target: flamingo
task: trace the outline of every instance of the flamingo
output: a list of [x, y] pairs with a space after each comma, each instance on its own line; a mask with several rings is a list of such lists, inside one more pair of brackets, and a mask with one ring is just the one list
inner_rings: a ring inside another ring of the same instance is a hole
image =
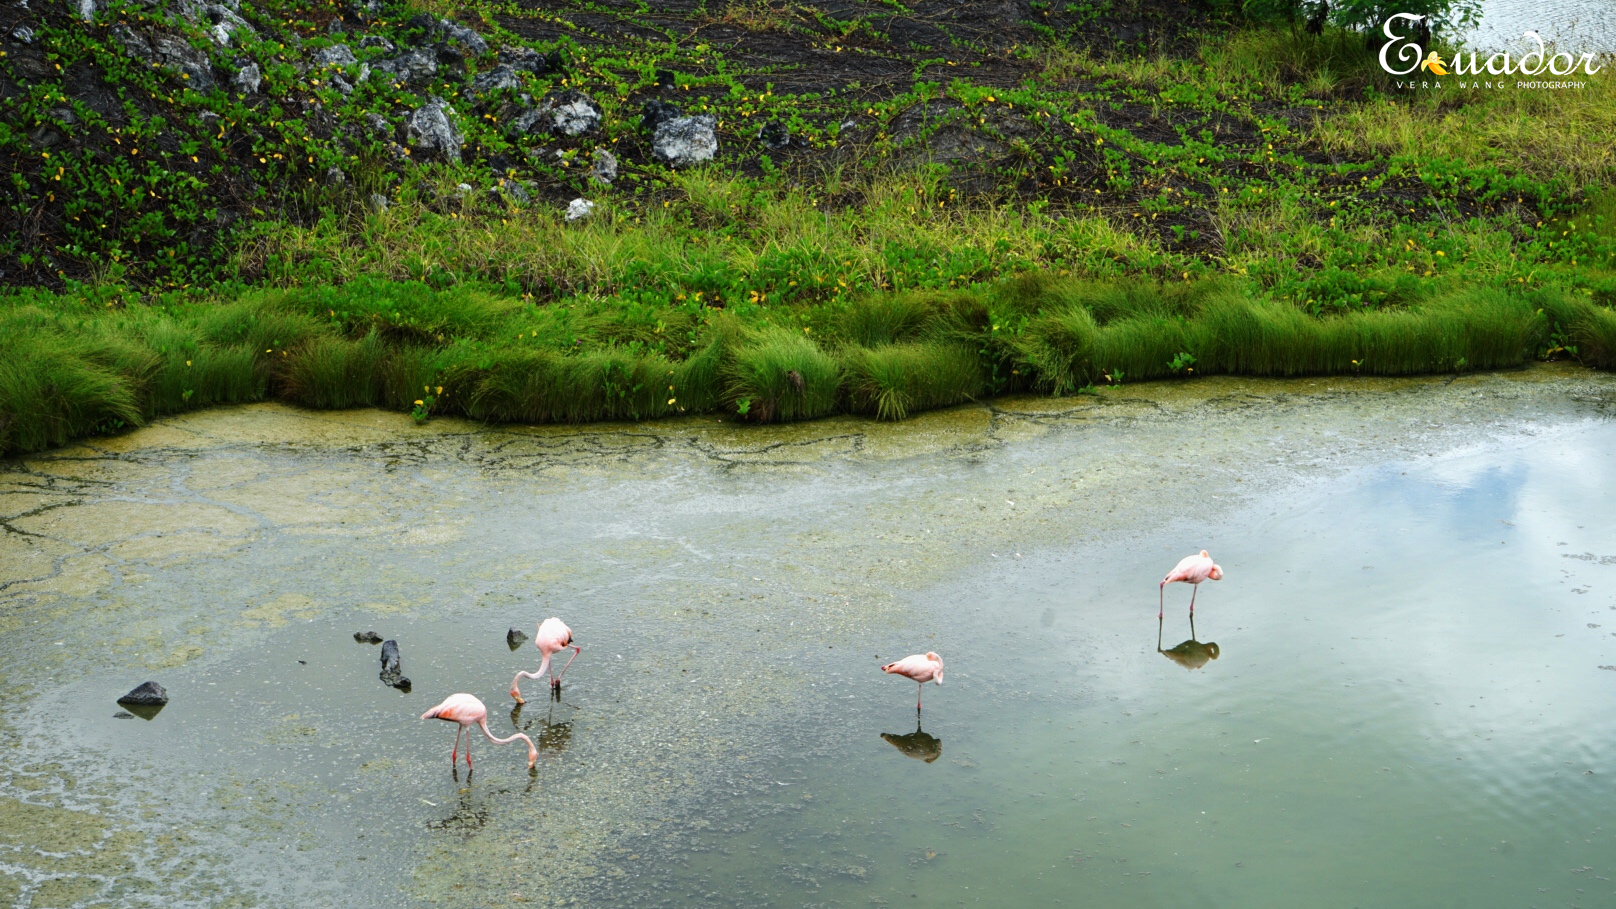
[[439, 719], [458, 723], [457, 737], [451, 756], [452, 766], [457, 760], [461, 733], [467, 733], [466, 761], [469, 771], [472, 767], [469, 727], [474, 724], [480, 727], [484, 735], [495, 744], [507, 744], [519, 739], [528, 745], [528, 767], [532, 770], [538, 757], [538, 753], [531, 739], [520, 731], [504, 739], [495, 737], [489, 729], [487, 722], [487, 709], [481, 700], [469, 693], [457, 693], [448, 697], [440, 704], [422, 715], [421, 719]]
[[912, 655], [881, 667], [882, 671], [889, 674], [898, 674], [917, 682], [920, 686], [917, 695], [917, 713], [921, 708], [921, 694], [925, 682], [934, 682], [939, 686], [943, 683], [944, 665], [941, 657], [933, 651], [922, 655]]
[[1195, 586], [1190, 605], [1190, 614], [1192, 618], [1195, 596], [1199, 584], [1207, 580], [1222, 580], [1223, 572], [1220, 566], [1214, 564], [1206, 550], [1201, 550], [1199, 554], [1188, 556], [1181, 560], [1159, 585], [1159, 621], [1162, 617], [1164, 609], [1164, 591], [1166, 583], [1185, 582]]
[[538, 671], [530, 673], [525, 671], [518, 672], [513, 681], [510, 694], [519, 704], [526, 703], [520, 694], [519, 683], [522, 678], [538, 679], [544, 676], [548, 670], [552, 656], [570, 646], [575, 651], [559, 674], [553, 675], [551, 679], [552, 690], [558, 690], [560, 686], [560, 678], [581, 651], [581, 647], [573, 644], [571, 629], [558, 618], [552, 617], [539, 624], [534, 640], [535, 647], [540, 650], [543, 658]]

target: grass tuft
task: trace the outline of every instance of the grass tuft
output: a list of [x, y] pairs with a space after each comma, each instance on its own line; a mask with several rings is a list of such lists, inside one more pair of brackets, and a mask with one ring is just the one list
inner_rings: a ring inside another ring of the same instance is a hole
[[842, 371], [837, 361], [805, 336], [780, 327], [770, 327], [755, 331], [734, 350], [726, 372], [727, 383], [725, 397], [740, 415], [757, 422], [781, 422], [815, 418], [836, 412]]

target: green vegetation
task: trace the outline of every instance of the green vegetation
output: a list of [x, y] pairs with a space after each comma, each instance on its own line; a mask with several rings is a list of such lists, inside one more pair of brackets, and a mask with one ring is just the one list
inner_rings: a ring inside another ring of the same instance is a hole
[[[50, 287], [0, 295], [0, 452], [29, 451], [205, 405], [276, 398], [316, 407], [383, 406], [417, 417], [457, 413], [491, 421], [576, 421], [715, 412], [753, 421], [796, 420], [842, 411], [893, 418], [1018, 389], [1069, 393], [1121, 382], [1190, 375], [1406, 374], [1515, 366], [1533, 358], [1571, 357], [1603, 369], [1616, 363], [1616, 75], [1602, 73], [1577, 90], [1403, 88], [1377, 68], [1359, 33], [1245, 26], [1234, 31], [1219, 7], [1138, 0], [1033, 5], [1034, 21], [1007, 25], [965, 1], [954, 26], [915, 17], [903, 2], [854, 3], [834, 16], [809, 3], [716, 2], [678, 13], [590, 0], [541, 10], [496, 3], [383, 5], [361, 30], [407, 45], [423, 11], [456, 16], [489, 40], [423, 85], [358, 79], [359, 66], [306, 67], [310, 52], [343, 41], [368, 65], [388, 52], [333, 29], [341, 4], [243, 3], [256, 31], [212, 58], [256, 60], [266, 79], [261, 95], [190, 87], [179, 68], [133, 66], [115, 28], [202, 34], [161, 7], [110, 4], [90, 26], [56, 13], [40, 24], [33, 71], [13, 46], [0, 63], [0, 153], [11, 165], [0, 203], [18, 229], [0, 232], [0, 280]], [[716, 116], [721, 151], [710, 166], [675, 170], [652, 159], [639, 111], [651, 99]], [[604, 113], [600, 128], [580, 136], [513, 134], [507, 125], [528, 101], [565, 88], [586, 90]], [[448, 100], [464, 140], [459, 161], [425, 161], [397, 144], [405, 115], [429, 95]], [[467, 80], [504, 62], [518, 47], [560, 57], [560, 71], [518, 70], [521, 89], [473, 93]], [[588, 176], [597, 150], [615, 151], [622, 174], [609, 186]], [[1103, 31], [1112, 22], [1145, 23], [1149, 52]], [[565, 202], [582, 194], [599, 205], [586, 221], [564, 222]], [[758, 137], [765, 122], [790, 131], [790, 147], [769, 150]], [[72, 87], [102, 77], [115, 104]], [[386, 130], [358, 126], [379, 113]]]
[[[1285, 303], [1252, 295], [1253, 284], [1214, 280], [1161, 284], [1135, 277], [1102, 282], [1029, 276], [961, 291], [925, 291], [846, 298], [803, 308], [757, 309], [743, 315], [704, 307], [648, 327], [629, 308], [601, 302], [540, 306], [458, 287], [436, 292], [420, 282], [357, 281], [339, 288], [255, 291], [232, 301], [110, 307], [82, 297], [35, 297], [0, 314], [0, 452], [27, 452], [208, 405], [278, 398], [317, 408], [380, 406], [417, 415], [460, 414], [489, 421], [562, 422], [639, 419], [714, 411], [760, 422], [805, 419], [845, 410], [889, 419], [1009, 390], [1073, 391], [1182, 373], [1290, 376], [1322, 373], [1396, 375], [1518, 366], [1534, 358], [1574, 356], [1597, 368], [1616, 368], [1616, 313], [1581, 296], [1545, 288], [1525, 294], [1485, 288], [1450, 292], [1404, 306], [1315, 317]], [[682, 336], [651, 344], [621, 339], [665, 333], [672, 320]]]

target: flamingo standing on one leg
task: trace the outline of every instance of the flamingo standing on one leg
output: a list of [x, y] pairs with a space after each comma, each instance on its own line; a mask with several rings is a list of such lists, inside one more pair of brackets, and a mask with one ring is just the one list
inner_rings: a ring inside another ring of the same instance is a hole
[[1166, 583], [1183, 582], [1193, 585], [1192, 597], [1190, 605], [1190, 615], [1193, 622], [1193, 608], [1198, 585], [1207, 580], [1221, 580], [1223, 576], [1222, 568], [1214, 563], [1206, 550], [1201, 550], [1198, 555], [1188, 556], [1181, 560], [1159, 585], [1159, 621], [1162, 617], [1164, 609], [1164, 591]]
[[535, 647], [540, 650], [543, 657], [538, 671], [531, 673], [524, 671], [518, 672], [513, 681], [510, 694], [519, 703], [526, 703], [520, 694], [519, 683], [522, 678], [538, 679], [544, 676], [548, 670], [552, 656], [570, 646], [575, 652], [560, 672], [551, 677], [551, 686], [553, 690], [559, 689], [561, 677], [572, 662], [581, 651], [581, 647], [574, 644], [570, 628], [558, 618], [552, 617], [539, 624], [534, 640]]
[[460, 735], [466, 734], [466, 760], [469, 771], [472, 767], [469, 727], [474, 724], [480, 727], [484, 735], [495, 744], [507, 744], [519, 739], [527, 744], [529, 752], [528, 767], [533, 768], [538, 757], [538, 753], [531, 739], [520, 731], [504, 739], [495, 737], [489, 729], [487, 722], [487, 710], [482, 701], [473, 695], [465, 693], [458, 693], [450, 696], [437, 706], [423, 714], [420, 719], [439, 719], [458, 723], [457, 737], [451, 755], [451, 764], [457, 763]]
[[921, 695], [924, 683], [933, 682], [939, 686], [943, 683], [944, 665], [941, 657], [933, 651], [922, 655], [912, 655], [895, 662], [882, 666], [881, 670], [886, 673], [902, 675], [918, 683], [919, 687], [917, 694], [917, 714], [921, 708]]

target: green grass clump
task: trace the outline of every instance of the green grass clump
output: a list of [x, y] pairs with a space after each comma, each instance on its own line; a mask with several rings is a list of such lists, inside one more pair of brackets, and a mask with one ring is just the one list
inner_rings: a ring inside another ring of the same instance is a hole
[[981, 397], [985, 388], [982, 359], [978, 350], [963, 345], [938, 342], [908, 342], [875, 347], [850, 347], [843, 353], [842, 362], [844, 370], [849, 410], [855, 413], [873, 414], [880, 419], [900, 420], [917, 411], [956, 404]]
[[388, 352], [377, 331], [373, 330], [358, 341], [350, 341], [339, 337], [319, 336], [293, 350], [280, 370], [281, 391], [288, 399], [305, 406], [321, 409], [339, 409], [372, 406], [380, 402], [383, 375], [380, 367]]
[[737, 413], [755, 422], [781, 422], [815, 418], [836, 412], [841, 380], [841, 368], [837, 361], [806, 336], [781, 327], [770, 327], [754, 332], [733, 350], [726, 372], [725, 397], [734, 404]]
[[35, 451], [64, 444], [76, 438], [141, 425], [144, 421], [135, 384], [102, 361], [105, 351], [60, 336], [16, 332], [16, 318], [0, 326], [0, 452]]

